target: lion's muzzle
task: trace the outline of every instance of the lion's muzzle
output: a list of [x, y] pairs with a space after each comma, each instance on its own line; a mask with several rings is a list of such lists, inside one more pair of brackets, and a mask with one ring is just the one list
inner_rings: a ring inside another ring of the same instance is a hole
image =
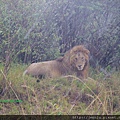
[[77, 68], [79, 70], [83, 70], [84, 66], [85, 65], [78, 65]]

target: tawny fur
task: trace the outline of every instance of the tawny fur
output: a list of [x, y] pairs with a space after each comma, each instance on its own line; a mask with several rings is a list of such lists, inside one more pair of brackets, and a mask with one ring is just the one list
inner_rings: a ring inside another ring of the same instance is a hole
[[64, 56], [59, 58], [55, 60], [43, 62], [33, 63], [25, 70], [24, 74], [29, 74], [33, 76], [36, 76], [37, 77], [41, 75], [45, 76], [45, 78], [56, 78], [61, 76], [70, 75], [75, 75], [80, 78], [85, 79], [88, 77], [89, 61], [89, 50], [88, 50], [83, 46], [81, 45], [73, 47], [71, 50], [70, 50], [66, 52]]

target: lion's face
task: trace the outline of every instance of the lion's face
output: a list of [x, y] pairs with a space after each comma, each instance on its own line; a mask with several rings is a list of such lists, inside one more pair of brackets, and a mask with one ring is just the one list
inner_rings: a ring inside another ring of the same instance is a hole
[[71, 64], [78, 70], [83, 70], [86, 63], [86, 60], [84, 54], [82, 52], [78, 52], [72, 56], [71, 60]]
[[90, 54], [89, 50], [87, 50], [84, 46], [80, 45], [78, 46], [73, 47], [71, 50], [70, 50], [66, 52], [63, 58], [64, 63], [69, 66], [71, 66], [71, 70], [80, 71], [82, 71], [87, 68], [85, 68], [89, 63], [89, 52]]

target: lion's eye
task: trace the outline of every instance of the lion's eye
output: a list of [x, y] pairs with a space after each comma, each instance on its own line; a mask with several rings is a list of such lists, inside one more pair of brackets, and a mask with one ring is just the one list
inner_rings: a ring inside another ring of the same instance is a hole
[[74, 59], [77, 61], [77, 58]]
[[80, 58], [83, 60], [84, 60], [84, 57]]
[[80, 53], [77, 55], [80, 56]]

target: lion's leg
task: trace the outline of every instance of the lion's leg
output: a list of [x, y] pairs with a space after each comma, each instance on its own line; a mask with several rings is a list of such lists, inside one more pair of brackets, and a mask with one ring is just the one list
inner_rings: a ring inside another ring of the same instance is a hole
[[87, 79], [88, 75], [88, 70], [86, 69], [82, 71], [80, 71], [77, 73], [77, 77], [79, 77], [81, 79]]
[[88, 77], [88, 69], [86, 69], [81, 72], [83, 79], [87, 79]]
[[84, 71], [82, 75], [83, 79], [85, 79], [89, 76], [88, 75], [87, 71]]

